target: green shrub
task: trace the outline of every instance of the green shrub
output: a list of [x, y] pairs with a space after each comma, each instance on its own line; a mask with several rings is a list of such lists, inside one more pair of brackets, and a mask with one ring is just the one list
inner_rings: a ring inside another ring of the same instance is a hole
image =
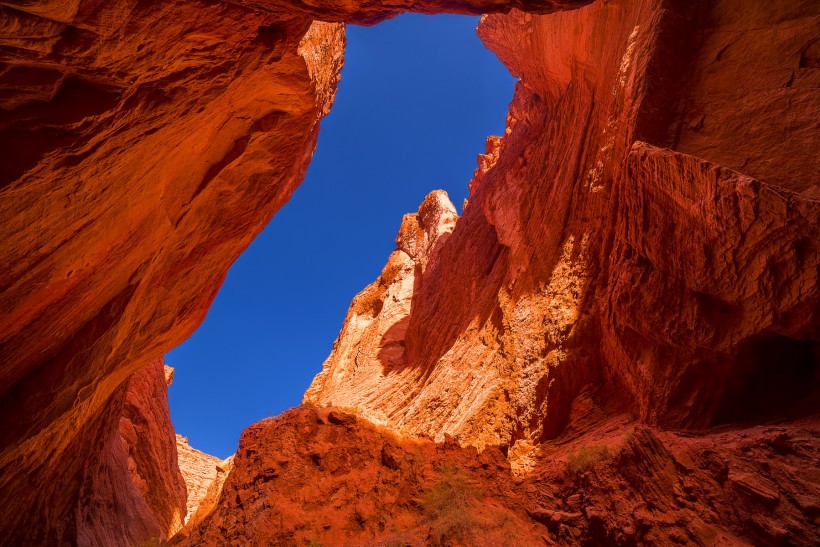
[[580, 473], [585, 471], [598, 461], [609, 456], [609, 450], [606, 445], [601, 444], [582, 447], [568, 456], [567, 467], [567, 471], [571, 473]]
[[471, 507], [478, 498], [482, 497], [480, 489], [468, 479], [463, 469], [456, 464], [448, 463], [438, 468], [441, 478], [422, 493], [421, 500], [422, 510], [431, 523], [431, 537], [433, 545], [443, 545], [451, 538], [463, 540], [470, 536], [477, 523], [475, 519], [470, 513]]

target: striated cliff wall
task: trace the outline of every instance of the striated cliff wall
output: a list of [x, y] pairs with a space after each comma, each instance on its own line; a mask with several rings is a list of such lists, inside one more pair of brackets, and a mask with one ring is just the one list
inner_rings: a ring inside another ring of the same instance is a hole
[[[819, 305], [818, 290], [818, 150], [820, 7], [812, 0], [691, 2], [682, 0], [537, 1], [331, 1], [315, 5], [282, 0], [166, 3], [82, 0], [75, 2], [4, 3], [0, 8], [0, 235], [5, 267], [0, 273], [0, 497], [0, 532], [10, 544], [121, 544], [165, 537], [180, 527], [187, 509], [158, 359], [199, 325], [228, 268], [300, 183], [314, 147], [319, 123], [331, 106], [344, 51], [343, 21], [371, 24], [406, 10], [457, 13], [502, 12], [484, 18], [478, 33], [519, 79], [504, 136], [489, 139], [461, 219], [441, 192], [429, 195], [416, 215], [405, 216], [394, 251], [379, 279], [355, 299], [332, 354], [305, 399], [349, 407], [395, 431], [457, 436], [463, 443], [507, 452], [519, 472], [540, 477], [539, 484], [516, 482], [503, 465], [453, 443], [408, 446], [377, 470], [371, 460], [391, 434], [316, 410], [302, 410], [248, 429], [222, 496], [205, 494], [213, 513], [188, 536], [219, 544], [223, 524], [238, 538], [311, 539], [304, 528], [322, 520], [276, 522], [272, 501], [300, 492], [300, 502], [276, 506], [308, 517], [313, 510], [329, 517], [317, 537], [367, 542], [384, 534], [391, 519], [412, 533], [407, 542], [468, 537], [436, 533], [441, 511], [423, 510], [430, 480], [484, 481], [495, 516], [476, 508], [475, 523], [512, 522], [522, 544], [542, 535], [564, 542], [747, 541], [766, 544], [817, 543], [817, 446]], [[326, 477], [338, 443], [339, 499], [362, 506], [327, 508], [332, 495], [278, 469], [292, 460], [315, 477]], [[653, 426], [689, 428], [802, 417], [805, 422], [689, 437], [664, 433]], [[467, 477], [395, 462], [460, 461]], [[275, 461], [276, 443], [289, 438], [298, 455]], [[371, 499], [384, 472], [392, 502]], [[310, 431], [327, 435], [317, 447], [304, 445]], [[624, 428], [634, 418], [653, 427]]]
[[[158, 541], [172, 536], [182, 527], [186, 512], [186, 489], [178, 465], [172, 425], [168, 408], [167, 388], [172, 376], [161, 360], [156, 360], [139, 370], [118, 390], [107, 410], [114, 414], [115, 428], [88, 442], [93, 443], [92, 447], [74, 446], [75, 467], [63, 468], [49, 466], [41, 470], [40, 481], [50, 480], [57, 486], [65, 485], [66, 477], [78, 481], [78, 490], [60, 490], [46, 483], [36, 484], [7, 501], [7, 505], [22, 504], [30, 495], [35, 497], [34, 514], [17, 514], [13, 529], [21, 544], [48, 545], [63, 541], [79, 545], [138, 545], [147, 540]], [[26, 529], [26, 523], [33, 517], [52, 518], [45, 529]], [[7, 545], [16, 544], [6, 538]], [[65, 511], [65, 516], [60, 515], [57, 510]], [[87, 460], [78, 459], [87, 454]]]
[[[559, 436], [568, 421], [573, 400], [586, 388], [613, 411], [627, 409], [647, 423], [690, 428], [780, 416], [817, 393], [819, 308], [817, 243], [820, 239], [820, 175], [814, 160], [820, 99], [813, 59], [820, 11], [816, 4], [799, 1], [749, 5], [735, 0], [706, 3], [650, 0], [600, 2], [574, 11], [538, 16], [519, 12], [485, 17], [478, 31], [483, 40], [519, 78], [503, 138], [490, 137], [463, 214], [420, 265], [407, 260], [401, 250], [405, 222], [383, 276], [355, 299], [335, 347], [304, 400], [360, 409], [363, 414], [397, 429], [430, 433], [440, 440], [446, 432], [477, 446], [534, 443]], [[807, 402], [800, 412], [816, 412], [816, 400]]]
[[[223, 460], [200, 451], [190, 446], [188, 439], [177, 434], [176, 439], [179, 467], [185, 482], [187, 493], [187, 515], [184, 522], [186, 528], [196, 525], [208, 515], [219, 497], [225, 480], [231, 469], [233, 456]], [[183, 529], [180, 533], [184, 533]]]
[[78, 532], [71, 516], [79, 491], [84, 461], [105, 457], [101, 447], [117, 425], [119, 388], [135, 372], [185, 339], [200, 324], [230, 265], [301, 182], [315, 144], [319, 120], [330, 108], [343, 59], [344, 21], [370, 24], [405, 11], [470, 13], [505, 12], [514, 6], [543, 13], [585, 4], [585, 0], [528, 1], [442, 0], [391, 3], [339, 0], [314, 5], [282, 0], [219, 2], [188, 0], [170, 3], [82, 0], [45, 2], [5, 2], [0, 8], [0, 231], [5, 268], [0, 273], [0, 413], [5, 421], [0, 436], [0, 497], [17, 500], [0, 508], [0, 532], [11, 543], [36, 539], [55, 543], [76, 541]]

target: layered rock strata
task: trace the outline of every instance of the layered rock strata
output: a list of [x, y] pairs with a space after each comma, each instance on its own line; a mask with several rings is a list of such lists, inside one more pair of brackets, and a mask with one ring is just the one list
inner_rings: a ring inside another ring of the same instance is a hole
[[682, 1], [647, 0], [631, 2], [600, 2], [574, 11], [541, 16], [516, 12], [484, 18], [478, 32], [519, 80], [503, 137], [490, 139], [474, 178], [465, 212], [420, 266], [396, 262], [394, 252], [380, 279], [355, 299], [334, 349], [304, 400], [353, 408], [397, 430], [432, 433], [439, 441], [447, 433], [475, 446], [533, 444], [558, 436], [566, 425], [573, 400], [588, 387], [614, 411], [628, 410], [647, 423], [690, 428], [816, 412], [820, 330], [817, 243], [820, 239], [820, 204], [815, 198], [820, 180], [814, 158], [820, 97], [814, 57], [820, 8], [800, 0], [753, 6], [734, 0], [700, 5]]
[[321, 372], [315, 379], [305, 395], [305, 401], [358, 408], [363, 416], [376, 423], [391, 423], [388, 417], [381, 414], [378, 405], [361, 404], [365, 401], [391, 401], [405, 398], [417, 379], [417, 373], [405, 360], [405, 336], [410, 319], [414, 292], [423, 279], [426, 267], [435, 261], [440, 250], [452, 233], [458, 219], [455, 208], [444, 191], [439, 190], [429, 194], [420, 205], [418, 213], [404, 215], [396, 240], [396, 249], [390, 256], [379, 278], [354, 298], [337, 341]]
[[179, 468], [185, 482], [187, 494], [187, 515], [184, 522], [187, 528], [193, 526], [204, 519], [209, 514], [219, 497], [225, 480], [231, 469], [233, 456], [223, 460], [198, 450], [190, 446], [188, 439], [177, 434], [176, 440]]
[[77, 530], [71, 518], [85, 461], [105, 456], [99, 449], [117, 425], [117, 396], [128, 377], [188, 337], [199, 324], [231, 264], [300, 184], [315, 145], [319, 120], [330, 109], [342, 62], [344, 39], [343, 20], [370, 24], [405, 11], [469, 13], [508, 11], [512, 6], [544, 12], [580, 6], [585, 0], [528, 1], [442, 0], [391, 3], [343, 0], [313, 4], [273, 0], [261, 2], [201, 2], [197, 0], [168, 3], [81, 0], [67, 3], [47, 0], [42, 2], [5, 2], [0, 8], [0, 226], [4, 267], [0, 275], [0, 413], [5, 421], [0, 436], [0, 497], [17, 501], [0, 507], [0, 531], [12, 544], [37, 538], [54, 543], [77, 541]]
[[[30, 530], [15, 528], [18, 537], [27, 537], [26, 541], [18, 544], [40, 545], [54, 544], [54, 537], [75, 537], [72, 543], [79, 545], [138, 545], [148, 540], [156, 542], [167, 539], [181, 529], [186, 515], [186, 487], [178, 467], [176, 446], [172, 439], [173, 429], [168, 408], [167, 386], [172, 376], [160, 359], [138, 370], [116, 393], [107, 411], [119, 413], [114, 417], [117, 427], [104, 438], [94, 441], [100, 444], [87, 461], [77, 462], [78, 470], [47, 467], [40, 472], [56, 481], [64, 480], [59, 474], [68, 474], [70, 478], [79, 482], [77, 491], [56, 492], [57, 499], [46, 499], [42, 490], [18, 493], [18, 499], [7, 499], [7, 505], [15, 505], [31, 494], [37, 498], [37, 511], [43, 512], [40, 516], [53, 516], [52, 511], [64, 504], [69, 517], [51, 522], [48, 529]], [[19, 515], [17, 521], [21, 527], [31, 515]], [[9, 545], [17, 544], [7, 538], [3, 540]], [[77, 448], [75, 454], [83, 454]], [[76, 478], [70, 476], [77, 471]]]
[[[574, 11], [543, 16], [514, 12], [485, 18], [479, 33], [519, 79], [504, 138], [490, 138], [460, 220], [435, 196], [450, 220], [430, 233], [422, 212], [408, 225], [395, 272], [355, 303], [334, 354], [307, 399], [356, 407], [395, 430], [453, 434], [476, 447], [500, 445], [521, 468], [536, 473], [540, 455], [579, 427], [573, 416], [586, 400], [602, 409], [598, 422], [624, 409], [647, 424], [699, 429], [722, 424], [817, 415], [818, 267], [818, 35], [820, 7], [811, 1], [693, 3], [682, 0], [604, 0]], [[0, 416], [0, 497], [0, 533], [9, 544], [106, 544], [163, 538], [180, 525], [185, 508], [180, 479], [167, 465], [175, 448], [156, 360], [199, 325], [229, 266], [300, 183], [315, 144], [318, 122], [331, 105], [342, 59], [343, 21], [373, 23], [403, 11], [504, 12], [516, 6], [540, 13], [585, 2], [469, 1], [383, 2], [185, 2], [159, 4], [84, 1], [4, 3], [0, 8], [0, 219], [5, 268], [0, 272]], [[674, 469], [681, 500], [670, 501], [650, 484], [625, 486], [644, 498], [649, 517], [636, 504], [627, 518], [614, 507], [618, 473], [601, 471], [602, 502], [590, 513], [569, 496], [556, 509], [573, 515], [535, 513], [563, 541], [707, 540], [710, 525], [759, 543], [816, 543], [816, 508], [797, 491], [815, 492], [818, 479], [802, 461], [816, 461], [815, 430], [785, 424], [787, 441], [747, 443], [723, 437]], [[673, 489], [667, 439], [651, 427], [627, 462], [648, 473]], [[712, 508], [697, 520], [678, 508], [674, 525], [660, 519], [672, 502]], [[254, 519], [270, 519], [253, 490], [267, 482], [260, 479], [248, 492]], [[644, 536], [655, 521], [682, 531], [676, 536]], [[223, 493], [220, 503], [239, 518], [247, 511]], [[350, 537], [363, 541], [376, 530], [363, 526]], [[206, 522], [233, 522], [221, 508]], [[408, 481], [423, 492], [424, 485], [401, 474], [391, 488]], [[363, 356], [361, 370], [349, 361], [353, 347]], [[248, 462], [234, 485], [256, 474]], [[750, 514], [766, 509], [777, 518], [761, 521]], [[720, 458], [742, 462], [725, 474]], [[272, 534], [302, 534], [271, 523]], [[266, 447], [275, 439], [258, 432]]]

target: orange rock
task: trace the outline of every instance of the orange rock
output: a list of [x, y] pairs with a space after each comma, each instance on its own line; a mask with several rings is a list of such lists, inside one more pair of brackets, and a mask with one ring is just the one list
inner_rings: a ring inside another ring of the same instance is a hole
[[[69, 510], [77, 522], [76, 540], [72, 540], [67, 529], [61, 541], [83, 545], [108, 545], [139, 544], [150, 538], [155, 541], [167, 539], [181, 529], [186, 513], [185, 485], [177, 463], [177, 451], [172, 439], [173, 431], [167, 401], [167, 372], [170, 368], [158, 359], [135, 373], [121, 389], [115, 408], [120, 408], [119, 424], [100, 451], [83, 464], [80, 491]], [[47, 535], [45, 530], [18, 530], [33, 544], [52, 544], [56, 539]], [[69, 498], [71, 492], [56, 493]], [[54, 507], [59, 507], [57, 500], [50, 500]]]
[[272, 544], [373, 545], [550, 545], [721, 544], [744, 545], [775, 544], [814, 545], [820, 538], [816, 504], [805, 502], [820, 492], [815, 463], [820, 453], [820, 423], [816, 417], [778, 426], [764, 426], [695, 435], [667, 432], [634, 423], [626, 416], [607, 417], [583, 432], [540, 444], [532, 453], [534, 465], [525, 475], [513, 474], [502, 452], [493, 446], [482, 452], [460, 446], [451, 438], [441, 444], [401, 436], [335, 409], [303, 406], [251, 426], [243, 433], [234, 466], [215, 511], [185, 536], [176, 536], [174, 545]]
[[[83, 466], [116, 427], [116, 393], [129, 376], [185, 339], [200, 324], [230, 265], [301, 182], [315, 144], [319, 119], [329, 110], [342, 62], [344, 39], [342, 24], [321, 23], [225, 3], [145, 6], [128, 2], [82, 2], [63, 4], [52, 2], [3, 10], [2, 99], [0, 149], [4, 149], [0, 210], [0, 236], [5, 266], [0, 274], [0, 356], [0, 409], [5, 423], [0, 433], [0, 497], [18, 501], [0, 508], [0, 529], [9, 541], [37, 530], [45, 542], [76, 541], [70, 515], [77, 498]], [[52, 499], [50, 506], [35, 510], [42, 499]]]
[[[815, 123], [820, 95], [805, 84], [784, 88], [784, 73], [811, 79], [809, 71], [793, 68], [799, 48], [816, 40], [816, 12], [797, 0], [775, 7], [723, 0], [700, 10], [684, 2], [600, 2], [574, 11], [538, 16], [518, 12], [484, 17], [478, 33], [519, 78], [503, 138], [491, 138], [479, 162], [465, 213], [423, 268], [396, 269], [393, 254], [379, 281], [356, 298], [332, 353], [304, 400], [349, 407], [393, 429], [432, 434], [440, 442], [449, 433], [474, 446], [536, 444], [562, 433], [578, 394], [590, 388], [614, 410], [627, 409], [648, 423], [691, 428], [778, 416], [816, 392], [819, 296], [817, 243], [820, 239], [820, 204], [810, 196], [817, 188]], [[375, 288], [400, 286], [406, 287], [386, 304], [361, 310], [359, 302], [393, 293]], [[684, 125], [700, 109], [707, 113], [702, 125]], [[776, 117], [760, 116], [774, 96]], [[817, 412], [816, 401], [798, 413]], [[705, 40], [690, 44], [687, 40], [702, 33]], [[736, 48], [729, 34], [749, 47]], [[759, 31], [769, 39], [754, 40]]]
[[[503, 138], [489, 139], [462, 218], [436, 193], [402, 227], [397, 248], [380, 278], [354, 301], [336, 348], [306, 398], [355, 408], [394, 430], [428, 434], [445, 443], [381, 449], [386, 434], [345, 417], [302, 410], [249, 429], [236, 463], [208, 523], [223, 523], [238, 542], [309, 536], [300, 523], [332, 522], [316, 534], [327, 540], [369, 541], [383, 532], [376, 508], [386, 507], [409, 542], [445, 539], [411, 499], [431, 484], [403, 470], [404, 457], [468, 465], [467, 453], [492, 467], [499, 450], [457, 449], [455, 440], [478, 447], [507, 446], [519, 472], [544, 477], [538, 484], [519, 478], [538, 504], [518, 498], [505, 475], [431, 473], [434, 482], [481, 480], [514, 494], [488, 497], [527, 542], [541, 532], [522, 507], [547, 515], [557, 542], [717, 542], [748, 538], [757, 543], [816, 544], [816, 504], [807, 501], [816, 490], [816, 426], [784, 425], [801, 443], [780, 439], [772, 450], [715, 433], [692, 445], [652, 428], [637, 430], [625, 460], [626, 494], [615, 494], [620, 478], [605, 466], [616, 444], [602, 441], [613, 415], [626, 411], [646, 423], [685, 428], [816, 415], [820, 299], [818, 295], [817, 59], [817, 10], [811, 2], [613, 0], [562, 13], [534, 15], [518, 11], [485, 17], [478, 32], [519, 80]], [[180, 476], [168, 467], [174, 448], [157, 358], [188, 336], [201, 321], [229, 266], [300, 183], [315, 144], [319, 121], [331, 106], [342, 60], [343, 22], [373, 23], [408, 9], [423, 12], [505, 12], [515, 6], [543, 13], [587, 2], [445, 0], [382, 2], [339, 0], [309, 6], [282, 0], [157, 4], [46, 0], [0, 11], [0, 151], [0, 239], [5, 266], [0, 272], [0, 416], [0, 499], [0, 532], [8, 544], [136, 543], [171, 533], [181, 522]], [[563, 434], [566, 443], [581, 438], [604, 447], [572, 460], [603, 471], [568, 482], [558, 507], [547, 507], [555, 462], [569, 458], [568, 446], [549, 442]], [[283, 438], [298, 451], [296, 470], [325, 481], [328, 463], [336, 464], [338, 496], [283, 470], [267, 453]], [[375, 497], [376, 456], [391, 473], [386, 504]], [[504, 528], [479, 506], [474, 521], [493, 528], [485, 541], [501, 541]], [[222, 544], [218, 529], [202, 523], [194, 537]], [[748, 505], [733, 506], [722, 485], [726, 480]], [[312, 445], [295, 426], [329, 435]], [[756, 513], [756, 502], [774, 508], [774, 518]], [[766, 481], [747, 479], [759, 463]], [[361, 473], [347, 473], [347, 463], [364, 466]], [[689, 483], [677, 467], [692, 469]], [[363, 437], [343, 440], [348, 429]]]
[[403, 438], [356, 417], [336, 410], [303, 406], [258, 423], [245, 430], [218, 506], [209, 518], [187, 536], [174, 538], [177, 545], [261, 544], [384, 545], [392, 541], [408, 545], [443, 544], [542, 545], [543, 527], [530, 520], [524, 509], [527, 493], [515, 489], [509, 466], [499, 450], [489, 449], [479, 456], [475, 449]]
[[338, 0], [311, 5], [285, 1], [154, 4], [83, 0], [68, 3], [47, 0], [3, 7], [0, 16], [0, 151], [0, 238], [4, 267], [0, 273], [0, 411], [5, 422], [0, 434], [0, 498], [17, 500], [0, 508], [0, 531], [7, 541], [37, 537], [47, 542], [76, 541], [72, 516], [84, 463], [94, 457], [116, 426], [118, 389], [132, 374], [187, 338], [202, 320], [229, 267], [301, 182], [315, 145], [319, 121], [330, 109], [343, 58], [344, 20], [369, 24], [405, 11], [471, 13], [508, 11], [512, 6], [546, 12], [585, 4], [586, 0], [488, 2], [481, 0], [433, 0], [395, 3], [386, 9], [381, 2]]
[[[200, 451], [191, 447], [186, 438], [176, 434], [176, 440], [179, 468], [185, 481], [187, 493], [187, 515], [185, 521], [185, 528], [187, 529], [199, 523], [210, 513], [219, 497], [225, 480], [229, 473], [232, 466], [233, 456], [223, 460]], [[184, 529], [179, 533], [185, 533]]]

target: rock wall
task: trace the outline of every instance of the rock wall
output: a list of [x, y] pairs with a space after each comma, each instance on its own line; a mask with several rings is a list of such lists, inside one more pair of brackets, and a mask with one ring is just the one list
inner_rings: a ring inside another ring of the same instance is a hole
[[[138, 545], [147, 540], [157, 541], [166, 539], [181, 529], [186, 513], [186, 493], [183, 478], [178, 467], [176, 447], [172, 441], [173, 429], [168, 408], [167, 387], [170, 380], [162, 360], [156, 360], [139, 370], [119, 389], [107, 411], [119, 413], [114, 419], [115, 426], [104, 438], [93, 440], [97, 445], [87, 460], [77, 462], [78, 468], [47, 467], [41, 471], [44, 484], [49, 480], [58, 486], [65, 484], [64, 473], [79, 484], [76, 491], [62, 491], [54, 487], [42, 486], [31, 492], [20, 492], [16, 498], [6, 500], [9, 506], [25, 501], [27, 496], [35, 495], [37, 516], [54, 518], [45, 529], [26, 529], [25, 524], [32, 515], [20, 514], [4, 540], [7, 545], [50, 545], [63, 542], [79, 545]], [[88, 454], [77, 447], [74, 454]]]
[[353, 408], [398, 430], [453, 435], [475, 446], [539, 443], [564, 431], [574, 399], [589, 387], [614, 412], [626, 409], [647, 423], [689, 428], [783, 416], [796, 402], [804, 413], [816, 413], [820, 330], [817, 243], [820, 239], [820, 178], [814, 158], [820, 102], [814, 58], [820, 7], [800, 0], [753, 5], [735, 0], [708, 3], [648, 0], [599, 2], [574, 11], [538, 16], [518, 12], [484, 17], [478, 34], [519, 79], [503, 138], [491, 137], [474, 178], [466, 209], [423, 266], [400, 263], [393, 254], [379, 280], [355, 299], [334, 349], [304, 400]]
[[[187, 494], [187, 515], [184, 522], [186, 527], [195, 525], [207, 516], [221, 492], [222, 486], [231, 468], [233, 456], [223, 460], [205, 453], [190, 446], [188, 439], [177, 434], [176, 439], [179, 467], [185, 482]], [[202, 512], [198, 513], [201, 507]]]
[[[589, 393], [604, 417], [626, 410], [646, 423], [687, 428], [817, 414], [818, 268], [818, 35], [820, 6], [810, 0], [689, 2], [682, 0], [603, 0], [570, 12], [545, 14], [588, 3], [483, 0], [398, 2], [339, 0], [313, 5], [282, 0], [166, 3], [82, 0], [67, 3], [47, 0], [0, 5], [0, 238], [5, 267], [0, 272], [0, 498], [0, 533], [11, 544], [106, 544], [159, 538], [177, 528], [184, 512], [179, 478], [167, 465], [175, 443], [162, 413], [157, 376], [141, 387], [157, 397], [128, 399], [129, 379], [187, 337], [199, 325], [228, 268], [299, 184], [312, 154], [320, 120], [332, 103], [344, 46], [343, 21], [370, 24], [406, 10], [461, 13], [502, 12], [484, 19], [479, 34], [519, 78], [504, 137], [489, 139], [461, 219], [435, 194], [432, 221], [423, 210], [404, 224], [397, 252], [375, 286], [357, 300], [327, 368], [312, 387], [308, 399], [358, 408], [395, 430], [454, 434], [470, 445], [505, 447], [519, 461], [538, 456], [535, 446], [572, 429], [581, 393]], [[723, 487], [772, 505], [772, 487], [745, 480], [743, 471]], [[592, 529], [565, 526], [571, 538], [594, 537], [601, 521], [586, 515]], [[793, 530], [806, 522], [788, 512], [787, 533], [810, 545], [813, 537]], [[785, 492], [779, 496], [805, 515], [817, 510]], [[236, 479], [255, 476], [248, 463]]]
[[474, 448], [460, 448], [456, 443], [437, 445], [431, 441], [407, 439], [340, 410], [302, 406], [248, 427], [243, 433], [234, 463], [215, 512], [187, 537], [174, 538], [177, 545], [263, 544], [382, 545], [400, 542], [404, 545], [445, 544], [449, 542], [495, 545], [523, 545], [542, 544], [543, 529], [526, 515], [525, 492], [516, 493], [508, 462], [497, 448], [478, 454]]
[[40, 2], [4, 2], [0, 10], [0, 237], [4, 267], [0, 275], [0, 412], [5, 422], [0, 434], [0, 498], [17, 500], [0, 508], [0, 533], [11, 542], [30, 533], [50, 543], [75, 542], [78, 530], [71, 517], [86, 461], [106, 457], [102, 448], [117, 425], [120, 387], [132, 374], [184, 340], [199, 326], [229, 267], [301, 181], [315, 145], [319, 121], [330, 109], [343, 58], [343, 20], [369, 24], [405, 11], [471, 13], [508, 11], [512, 6], [544, 13], [585, 4], [586, 0], [529, 1], [441, 0], [390, 3], [338, 0], [313, 5], [283, 0], [212, 2], [190, 0], [168, 3], [145, 1], [47, 0]]
[[[133, 373], [185, 339], [202, 320], [232, 261], [241, 253], [301, 180], [313, 150], [319, 119], [331, 105], [344, 43], [342, 26], [291, 19], [227, 3], [149, 4], [126, 2], [85, 2], [68, 4], [40, 3], [16, 9], [2, 7], [3, 88], [0, 148], [12, 152], [4, 156], [0, 231], [6, 268], [1, 273], [0, 320], [0, 410], [6, 422], [0, 433], [0, 490], [4, 499], [16, 498], [21, 503], [0, 507], [0, 530], [40, 530], [50, 542], [75, 542], [74, 533], [64, 523], [70, 503], [57, 504], [62, 495], [76, 496], [82, 462], [90, 458], [116, 424], [116, 399], [119, 386]], [[46, 478], [43, 467], [62, 470]], [[55, 503], [37, 507], [44, 495]]]

